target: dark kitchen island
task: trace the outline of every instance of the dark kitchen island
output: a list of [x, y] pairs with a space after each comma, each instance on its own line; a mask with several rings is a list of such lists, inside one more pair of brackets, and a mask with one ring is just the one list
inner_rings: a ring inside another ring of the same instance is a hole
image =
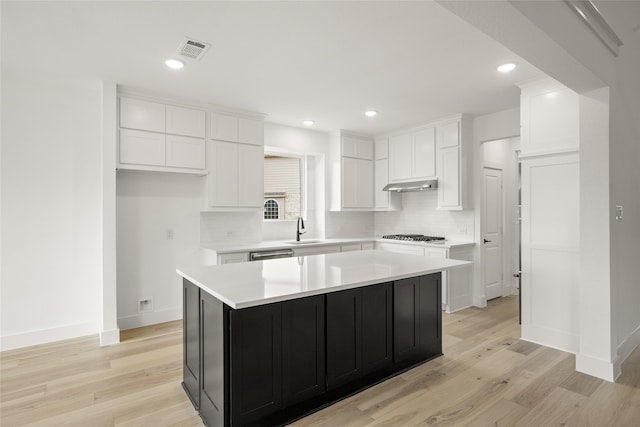
[[184, 363], [183, 386], [205, 423], [209, 426], [259, 425], [272, 426], [292, 421], [442, 354], [441, 313], [441, 271], [468, 264], [469, 262], [376, 251], [361, 251], [215, 266], [192, 265], [178, 270], [183, 279], [184, 331]]

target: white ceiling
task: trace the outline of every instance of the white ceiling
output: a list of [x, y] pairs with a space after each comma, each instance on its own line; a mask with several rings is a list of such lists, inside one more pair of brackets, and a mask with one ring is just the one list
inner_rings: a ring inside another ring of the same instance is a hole
[[[476, 116], [519, 106], [519, 90], [513, 83], [541, 75], [537, 69], [433, 2], [240, 2], [171, 2], [159, 1], [125, 2], [2, 2], [2, 70], [43, 70], [76, 78], [104, 79], [128, 87], [168, 97], [264, 113], [269, 121], [301, 127], [303, 119], [316, 120], [314, 129], [326, 131], [340, 129], [376, 134], [462, 112]], [[182, 71], [173, 71], [165, 67], [164, 59], [176, 56], [177, 47], [186, 35], [213, 44], [202, 61], [189, 61]], [[497, 73], [496, 66], [513, 60], [520, 66], [509, 75]], [[374, 119], [364, 117], [363, 112], [371, 107], [381, 113]]]

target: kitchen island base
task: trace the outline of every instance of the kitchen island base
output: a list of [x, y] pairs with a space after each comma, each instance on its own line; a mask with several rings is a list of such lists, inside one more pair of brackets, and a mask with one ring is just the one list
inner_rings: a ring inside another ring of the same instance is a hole
[[184, 326], [184, 348], [183, 387], [207, 426], [261, 425], [268, 426], [285, 424], [314, 412], [442, 354], [441, 313], [441, 273], [430, 274], [234, 310], [185, 278], [183, 282]]

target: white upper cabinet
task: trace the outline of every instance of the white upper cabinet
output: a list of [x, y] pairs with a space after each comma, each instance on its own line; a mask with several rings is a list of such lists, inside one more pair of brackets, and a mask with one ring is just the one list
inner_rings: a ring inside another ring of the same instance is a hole
[[247, 144], [264, 146], [264, 121], [255, 119], [239, 118], [238, 121], [238, 142]]
[[119, 163], [123, 164], [136, 165], [165, 166], [165, 134], [161, 133], [142, 131], [130, 129], [120, 129]]
[[120, 100], [120, 122], [118, 168], [153, 171], [163, 171], [205, 174], [205, 121], [206, 115], [204, 111], [122, 96]]
[[374, 207], [376, 211], [393, 210], [398, 210], [401, 206], [401, 195], [396, 192], [383, 191], [383, 189], [389, 182], [388, 138], [384, 137], [376, 137], [375, 142], [375, 150], [374, 155], [375, 159], [374, 166]]
[[389, 182], [396, 182], [409, 181], [411, 180], [431, 178], [436, 175], [435, 158], [435, 129], [431, 127], [417, 131], [389, 137]]
[[579, 95], [553, 79], [545, 79], [521, 85], [521, 155], [551, 154], [575, 151], [579, 150]]
[[168, 105], [166, 107], [166, 133], [170, 134], [187, 136], [199, 138], [205, 138], [205, 131], [206, 127], [205, 123], [206, 115], [204, 111]]
[[210, 138], [215, 140], [237, 142], [238, 140], [238, 118], [224, 114], [212, 113], [210, 115]]
[[264, 199], [264, 150], [262, 146], [248, 145], [238, 144], [238, 207], [248, 207], [259, 208], [263, 207]]
[[207, 153], [209, 169], [208, 182], [208, 205], [211, 207], [238, 207], [238, 175], [239, 171], [238, 156], [238, 144], [221, 141], [207, 141]]
[[445, 210], [462, 210], [465, 204], [464, 197], [466, 177], [466, 169], [463, 163], [465, 158], [464, 154], [469, 138], [468, 121], [460, 117], [453, 121], [443, 123], [437, 126], [436, 131], [437, 163], [438, 189], [438, 209]]
[[372, 138], [340, 131], [333, 134], [330, 147], [330, 152], [327, 165], [330, 182], [330, 210], [336, 211], [345, 210], [374, 210], [374, 142]]
[[361, 159], [372, 160], [374, 155], [374, 147], [371, 141], [364, 139], [352, 137], [347, 135], [342, 135], [342, 156]]
[[260, 119], [254, 119], [237, 117], [224, 114], [212, 113], [210, 116], [210, 139], [256, 145], [264, 146], [264, 121]]
[[161, 103], [153, 102], [125, 97], [120, 97], [120, 127], [125, 128], [159, 132], [165, 132], [165, 105]]
[[176, 135], [166, 135], [166, 166], [182, 168], [186, 168], [205, 169], [205, 139], [188, 137]]
[[365, 209], [373, 207], [373, 163], [371, 160], [343, 157], [342, 162], [342, 208], [356, 208]]

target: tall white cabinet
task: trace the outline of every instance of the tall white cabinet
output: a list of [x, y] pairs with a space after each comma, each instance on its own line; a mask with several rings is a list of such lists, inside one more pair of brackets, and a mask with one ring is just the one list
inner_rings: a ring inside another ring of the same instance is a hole
[[328, 176], [330, 192], [330, 209], [334, 211], [359, 210], [374, 210], [374, 140], [370, 137], [340, 130], [332, 135], [328, 165]]
[[575, 302], [579, 297], [580, 221], [579, 105], [579, 95], [550, 78], [521, 85], [521, 144], [522, 248], [522, 338], [574, 353], [579, 352], [579, 317], [578, 306]]
[[207, 143], [207, 160], [209, 173], [207, 179], [207, 197], [206, 210], [229, 209], [262, 208], [264, 198], [264, 125], [261, 119], [238, 117], [227, 114], [211, 113], [209, 119], [209, 135]]

